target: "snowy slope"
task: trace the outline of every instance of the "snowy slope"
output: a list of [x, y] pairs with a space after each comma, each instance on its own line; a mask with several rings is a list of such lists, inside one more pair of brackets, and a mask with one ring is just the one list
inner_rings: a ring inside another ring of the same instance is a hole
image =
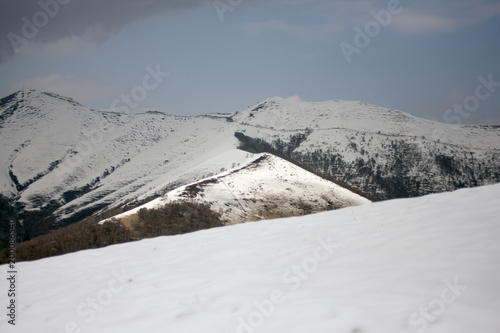
[[500, 127], [456, 126], [419, 119], [403, 112], [379, 107], [360, 102], [330, 101], [315, 103], [304, 102], [297, 98], [271, 98], [247, 110], [228, 115], [216, 114], [194, 117], [180, 117], [158, 112], [127, 114], [91, 110], [68, 98], [32, 90], [24, 90], [2, 99], [0, 105], [0, 192], [14, 199], [28, 211], [41, 209], [60, 221], [67, 218], [80, 219], [90, 214], [127, 204], [134, 205], [148, 198], [159, 196], [180, 186], [192, 183], [254, 160], [256, 155], [238, 150], [241, 143], [234, 135], [238, 132], [252, 138], [264, 140], [286, 155], [315, 170], [331, 176], [365, 192], [383, 198], [406, 197], [470, 186], [494, 183], [500, 180]]
[[221, 213], [221, 219], [234, 223], [270, 218], [302, 215], [309, 213], [369, 203], [369, 200], [278, 157], [268, 154], [259, 154], [255, 160], [241, 168], [233, 170], [180, 187], [167, 193], [163, 196], [148, 203], [126, 212], [115, 216], [116, 220], [135, 215], [143, 208], [150, 209], [158, 208], [167, 203], [182, 200], [190, 200], [210, 205], [213, 211]]
[[[80, 106], [73, 107], [71, 102], [59, 96], [35, 91], [23, 91], [16, 94], [5, 104], [3, 114], [9, 115], [1, 122], [2, 156], [1, 174], [4, 181], [1, 185], [5, 194], [18, 195], [18, 200], [26, 205], [27, 209], [38, 208], [52, 201], [62, 205], [55, 213], [63, 218], [89, 207], [100, 207], [112, 204], [118, 206], [125, 202], [142, 200], [165, 191], [219, 172], [223, 169], [229, 169], [233, 164], [244, 163], [252, 158], [250, 154], [236, 150], [238, 142], [226, 125], [227, 121], [208, 117], [178, 117], [156, 112], [132, 115], [90, 110]], [[9, 170], [22, 187], [15, 192]]]
[[[269, 143], [280, 153], [292, 158], [309, 167], [343, 181], [372, 195], [384, 198], [405, 197], [450, 190], [462, 187], [500, 182], [500, 126], [460, 126], [421, 119], [404, 112], [371, 105], [363, 102], [346, 101], [304, 102], [297, 98], [285, 98], [274, 97], [244, 111], [235, 114], [230, 118], [241, 125], [240, 130], [248, 137], [261, 139]], [[286, 150], [291, 146], [292, 152]]]
[[[396, 333], [411, 332], [498, 333], [500, 328], [500, 242], [499, 206], [500, 184], [410, 199], [394, 200], [299, 217], [242, 224], [175, 236], [162, 237], [19, 264], [17, 327], [10, 326], [5, 315], [0, 322], [0, 332], [132, 332], [203, 332], [207, 333], [234, 332]], [[5, 278], [0, 280], [0, 290], [7, 290]], [[2, 303], [6, 304], [6, 294], [2, 293]]]
[[0, 116], [0, 132], [2, 143], [0, 154], [1, 177], [0, 190], [5, 193], [16, 191], [8, 175], [8, 170], [14, 170], [17, 180], [23, 184], [36, 177], [38, 173], [43, 173], [50, 169], [50, 163], [58, 160], [67, 154], [69, 149], [77, 145], [85, 136], [79, 135], [83, 129], [95, 127], [104, 117], [103, 113], [92, 112], [71, 99], [51, 94], [32, 91], [21, 91], [2, 100], [2, 108]]
[[[481, 126], [461, 126], [436, 122], [418, 118], [410, 114], [400, 111], [372, 105], [364, 102], [335, 100], [320, 102], [306, 102], [296, 98], [286, 98], [274, 97], [264, 101], [253, 107], [233, 115], [232, 120], [257, 127], [259, 130], [272, 129], [278, 132], [310, 128], [316, 132], [318, 140], [325, 133], [331, 135], [332, 130], [341, 131], [349, 131], [354, 134], [359, 133], [377, 134], [412, 138], [416, 136], [425, 137], [429, 140], [439, 140], [443, 143], [463, 145], [472, 148], [485, 149], [500, 148], [497, 135], [488, 135]], [[464, 132], [464, 127], [469, 131], [466, 138], [460, 137]]]

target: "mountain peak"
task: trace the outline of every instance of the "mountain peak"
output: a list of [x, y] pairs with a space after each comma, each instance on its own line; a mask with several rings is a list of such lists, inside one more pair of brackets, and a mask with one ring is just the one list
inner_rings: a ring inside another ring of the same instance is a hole
[[118, 219], [134, 217], [143, 208], [152, 209], [161, 207], [170, 202], [186, 200], [210, 205], [211, 209], [222, 214], [222, 218], [230, 223], [235, 223], [256, 220], [301, 215], [316, 212], [370, 203], [370, 200], [365, 198], [299, 167], [275, 155], [265, 153], [256, 155], [254, 160], [241, 168], [235, 169], [174, 189], [163, 196], [135, 209], [115, 216]]
[[30, 118], [39, 118], [43, 116], [51, 115], [50, 118], [57, 118], [63, 113], [67, 114], [71, 110], [90, 110], [71, 98], [48, 92], [31, 89], [23, 89], [5, 97], [0, 100], [0, 126], [9, 118], [15, 114], [19, 121], [20, 120]]
[[292, 95], [294, 96], [284, 97], [276, 96], [268, 98], [262, 102], [268, 102], [266, 101], [281, 103], [299, 103], [304, 102], [301, 98], [301, 97], [297, 95]]
[[25, 99], [34, 100], [41, 99], [48, 100], [52, 99], [58, 101], [67, 102], [75, 106], [78, 105], [78, 106], [82, 106], [81, 104], [76, 101], [72, 98], [60, 95], [56, 93], [43, 91], [32, 89], [26, 89], [16, 92], [16, 93]]
[[77, 102], [73, 99], [69, 97], [63, 96], [55, 93], [37, 90], [35, 89], [21, 89], [5, 97], [0, 100], [0, 108], [4, 107], [6, 103], [10, 102], [29, 101], [33, 101], [41, 99], [54, 99], [68, 102], [72, 104], [76, 104], [81, 106], [81, 104]]
[[258, 103], [249, 109], [253, 111], [265, 110], [266, 109], [271, 110], [279, 108], [283, 108], [285, 105], [292, 104], [299, 104], [305, 102], [297, 95], [296, 95], [285, 98], [277, 96], [268, 98]]
[[[70, 223], [87, 216], [113, 208], [136, 205], [183, 185], [247, 164], [254, 159], [253, 153], [274, 153], [346, 184], [374, 197], [382, 199], [413, 196], [499, 181], [499, 149], [500, 129], [458, 126], [439, 123], [407, 116], [402, 112], [358, 102], [339, 101], [305, 102], [296, 98], [270, 98], [251, 108], [234, 114], [191, 117], [169, 117], [160, 113], [134, 114], [126, 115], [108, 112], [92, 111], [67, 98], [51, 93], [25, 89], [3, 98], [0, 112], [0, 192], [16, 198], [15, 203], [23, 207], [23, 212], [41, 209], [49, 218], [62, 223]], [[23, 219], [27, 230], [36, 230], [40, 220], [31, 214], [32, 219]], [[317, 194], [310, 194], [319, 201]]]

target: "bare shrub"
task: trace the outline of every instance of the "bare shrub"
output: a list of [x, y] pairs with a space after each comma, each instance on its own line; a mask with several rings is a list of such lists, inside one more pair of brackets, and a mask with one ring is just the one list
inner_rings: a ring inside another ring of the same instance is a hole
[[170, 203], [158, 209], [141, 209], [138, 214], [138, 220], [132, 225], [140, 238], [153, 237], [163, 235], [172, 235], [185, 233], [224, 225], [220, 218], [219, 214], [211, 210], [209, 205], [185, 201], [177, 201], [179, 202]]
[[[106, 223], [100, 225], [92, 221], [83, 221], [55, 230], [48, 234], [34, 238], [28, 241], [17, 244], [16, 249], [16, 261], [33, 260], [77, 251], [86, 249], [97, 248], [130, 241], [131, 239], [129, 231], [120, 223], [116, 221]], [[0, 254], [0, 263], [4, 263], [8, 261], [6, 248]]]
[[[117, 244], [139, 239], [165, 235], [171, 235], [185, 233], [224, 225], [219, 214], [211, 211], [209, 205], [189, 202], [175, 202], [155, 210], [140, 209], [138, 218], [131, 222], [133, 231], [126, 227], [121, 222], [114, 219], [101, 225], [97, 223], [103, 216], [91, 217], [83, 221], [60, 228], [49, 233], [18, 244], [16, 248], [16, 261], [34, 260], [54, 256], [86, 249], [98, 248], [110, 245]], [[0, 264], [8, 262], [7, 248], [0, 252]]]

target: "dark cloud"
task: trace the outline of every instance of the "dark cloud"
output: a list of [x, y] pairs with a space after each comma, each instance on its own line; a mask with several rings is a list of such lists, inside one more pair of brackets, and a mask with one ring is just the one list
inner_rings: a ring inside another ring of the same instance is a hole
[[[14, 54], [14, 46], [24, 41], [43, 43], [53, 42], [68, 37], [81, 37], [89, 41], [102, 42], [118, 32], [128, 24], [138, 20], [171, 12], [193, 8], [207, 2], [203, 0], [71, 0], [40, 0], [36, 1], [2, 0], [0, 4], [0, 62], [4, 61]], [[36, 28], [32, 30], [31, 24]]]

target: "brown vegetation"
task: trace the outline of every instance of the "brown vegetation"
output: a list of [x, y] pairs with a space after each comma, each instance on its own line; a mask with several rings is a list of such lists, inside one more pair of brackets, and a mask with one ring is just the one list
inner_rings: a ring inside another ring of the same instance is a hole
[[[28, 241], [16, 245], [16, 261], [33, 260], [77, 251], [85, 249], [98, 248], [114, 244], [126, 242], [131, 240], [129, 231], [120, 223], [114, 222], [101, 225], [91, 221], [83, 221], [55, 230], [48, 234], [34, 238]], [[0, 252], [0, 263], [4, 263], [8, 261], [7, 256], [7, 248]]]
[[[220, 218], [220, 215], [210, 210], [209, 205], [189, 202], [175, 202], [154, 210], [141, 209], [136, 218], [129, 219], [125, 222], [113, 219], [101, 225], [97, 223], [100, 219], [96, 217], [92, 217], [80, 222], [56, 230], [46, 235], [40, 236], [16, 245], [16, 261], [34, 260], [43, 258], [82, 250], [102, 247], [136, 240], [164, 235], [175, 235], [224, 225]], [[0, 264], [8, 262], [7, 248], [0, 252]]]
[[132, 225], [135, 232], [143, 238], [153, 237], [163, 235], [172, 235], [186, 233], [225, 225], [220, 219], [220, 215], [211, 210], [209, 204], [203, 204], [192, 202], [182, 201], [171, 203], [159, 209], [150, 210], [146, 209], [141, 209], [138, 214], [138, 219]]

